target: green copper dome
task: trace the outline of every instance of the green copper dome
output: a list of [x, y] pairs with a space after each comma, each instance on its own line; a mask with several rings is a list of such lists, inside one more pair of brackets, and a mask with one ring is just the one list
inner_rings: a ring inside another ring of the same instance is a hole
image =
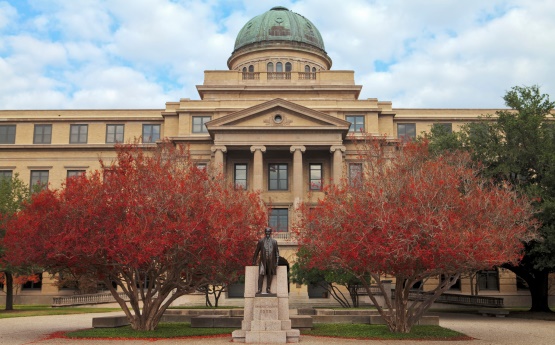
[[266, 41], [286, 41], [299, 42], [314, 46], [325, 51], [323, 40], [319, 31], [308, 19], [281, 6], [277, 6], [262, 14], [251, 19], [240, 31], [236, 39], [234, 50], [236, 51], [245, 46], [255, 43]]

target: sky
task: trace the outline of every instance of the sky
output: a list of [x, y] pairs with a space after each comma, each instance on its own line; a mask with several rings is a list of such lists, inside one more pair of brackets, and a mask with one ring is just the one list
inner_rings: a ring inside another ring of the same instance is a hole
[[176, 102], [181, 98], [200, 99], [195, 86], [203, 83], [203, 71], [208, 70], [225, 70], [238, 32], [248, 20], [276, 6], [283, 6], [308, 18], [321, 32], [327, 52], [333, 61], [332, 70], [355, 70], [355, 83], [363, 86], [360, 98], [377, 98], [381, 101], [392, 101], [395, 108], [504, 108], [503, 94], [513, 86], [539, 85], [542, 92], [555, 96], [555, 0], [302, 0], [292, 1], [242, 0], [219, 1], [210, 0], [0, 0], [0, 109], [99, 109], [138, 108], [163, 109], [166, 102]]

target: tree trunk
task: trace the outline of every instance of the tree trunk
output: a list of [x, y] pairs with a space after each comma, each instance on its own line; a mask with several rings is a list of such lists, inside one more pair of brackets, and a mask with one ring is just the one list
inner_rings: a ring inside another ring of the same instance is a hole
[[545, 271], [539, 271], [534, 274], [534, 279], [526, 280], [529, 286], [531, 297], [532, 303], [531, 307], [529, 311], [534, 312], [552, 312], [549, 306], [549, 283], [548, 281], [549, 273]]
[[13, 276], [11, 272], [4, 271], [6, 286], [6, 293], [5, 310], [13, 310], [13, 298], [14, 300], [13, 291]]

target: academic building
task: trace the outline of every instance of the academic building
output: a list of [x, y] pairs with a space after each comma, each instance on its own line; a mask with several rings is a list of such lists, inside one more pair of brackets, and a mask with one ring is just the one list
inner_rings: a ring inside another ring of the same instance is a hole
[[[237, 35], [233, 52], [227, 61], [228, 70], [210, 70], [204, 72], [204, 81], [197, 88], [200, 99], [183, 98], [169, 101], [159, 109], [26, 110], [0, 110], [0, 176], [7, 177], [17, 173], [21, 179], [31, 185], [47, 183], [57, 189], [66, 178], [99, 168], [98, 158], [106, 160], [115, 157], [114, 144], [141, 139], [143, 147], [151, 147], [164, 138], [176, 143], [189, 145], [192, 157], [199, 166], [209, 169], [222, 169], [226, 177], [236, 185], [252, 190], [260, 190], [263, 200], [270, 206], [269, 223], [280, 246], [280, 254], [291, 266], [295, 260], [296, 242], [290, 236], [290, 228], [295, 216], [295, 208], [300, 202], [321, 197], [323, 186], [359, 175], [362, 168], [353, 139], [360, 135], [371, 135], [395, 142], [415, 137], [437, 123], [455, 132], [466, 122], [475, 121], [483, 114], [494, 114], [497, 109], [416, 109], [396, 108], [390, 101], [373, 98], [359, 99], [362, 86], [355, 83], [355, 71], [332, 69], [332, 60], [326, 52], [323, 37], [310, 20], [283, 7], [275, 7], [247, 22]], [[500, 269], [480, 272], [477, 277], [481, 296], [505, 297], [505, 305], [525, 305], [529, 302], [528, 292], [511, 272]], [[28, 302], [51, 304], [52, 297], [75, 293], [54, 286], [50, 277], [45, 272], [39, 282], [30, 282], [18, 288], [15, 303]], [[291, 302], [304, 301], [318, 304], [335, 303], [324, 292], [308, 287], [291, 285]], [[470, 294], [470, 281], [464, 279], [452, 289], [453, 293]], [[231, 291], [222, 304], [238, 305]], [[204, 303], [202, 294], [197, 301]]]

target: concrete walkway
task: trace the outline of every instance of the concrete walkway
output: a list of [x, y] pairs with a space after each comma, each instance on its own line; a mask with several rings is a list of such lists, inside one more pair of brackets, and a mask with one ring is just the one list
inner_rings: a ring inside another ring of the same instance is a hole
[[[110, 315], [114, 313], [68, 315], [60, 316], [43, 316], [5, 319], [0, 319], [0, 344], [5, 345], [42, 344], [76, 344], [80, 345], [99, 344], [105, 345], [120, 344], [137, 345], [154, 343], [158, 345], [175, 344], [200, 344], [205, 345], [230, 344], [231, 337], [182, 339], [151, 341], [153, 340], [127, 340], [123, 341], [109, 340], [72, 340], [56, 338], [49, 338], [50, 334], [61, 331], [69, 331], [91, 327], [93, 317]], [[509, 318], [497, 318], [468, 314], [460, 314], [440, 313], [440, 320], [441, 326], [459, 331], [476, 339], [468, 341], [418, 341], [417, 345], [439, 345], [443, 344], [460, 345], [470, 344], [475, 345], [493, 344], [516, 345], [550, 345], [555, 344], [555, 322]], [[412, 341], [372, 341], [340, 339], [305, 336], [301, 336], [301, 344], [385, 344], [410, 345]]]

